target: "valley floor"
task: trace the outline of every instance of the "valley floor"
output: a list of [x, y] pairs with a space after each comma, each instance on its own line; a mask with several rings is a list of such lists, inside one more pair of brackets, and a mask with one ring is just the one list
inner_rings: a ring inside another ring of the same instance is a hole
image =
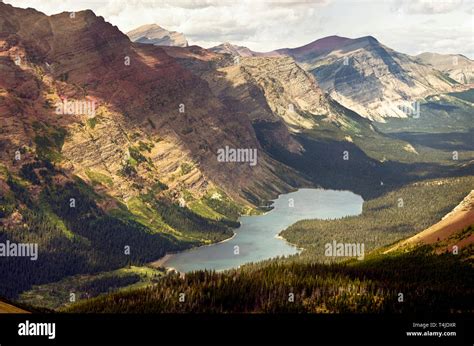
[[[89, 283], [82, 288], [84, 294], [94, 288], [95, 295], [79, 295], [77, 304], [64, 303], [68, 297], [56, 298], [50, 292], [67, 292], [85, 281], [83, 277], [35, 287], [22, 295], [22, 301], [35, 306], [43, 306], [53, 299], [56, 303], [48, 306], [70, 312], [273, 312], [281, 311], [316, 312], [393, 312], [424, 311], [434, 301], [438, 302], [440, 311], [472, 311], [474, 307], [461, 303], [472, 291], [473, 284], [465, 277], [473, 277], [473, 206], [471, 198], [467, 198], [457, 207], [473, 186], [473, 176], [446, 180], [418, 182], [365, 203], [363, 215], [330, 221], [315, 220], [298, 222], [282, 234], [292, 234], [303, 226], [308, 230], [322, 222], [324, 228], [299, 236], [299, 244], [307, 249], [303, 255], [245, 265], [241, 269], [227, 271], [223, 273], [197, 272], [185, 276], [161, 272], [153, 279], [140, 279], [132, 286], [117, 273], [105, 273], [87, 278]], [[363, 261], [340, 261], [336, 263], [320, 264], [324, 259], [315, 250], [315, 245], [324, 242], [324, 232], [328, 232], [338, 239], [331, 229], [338, 229], [346, 240], [365, 239], [366, 224], [370, 224], [380, 240], [368, 248], [372, 250]], [[398, 291], [410, 299], [410, 304], [396, 305]], [[187, 303], [182, 306], [178, 304], [178, 291], [186, 294]], [[298, 304], [290, 305], [285, 299], [290, 293], [296, 297]], [[399, 195], [405, 199], [405, 209], [397, 206]], [[459, 255], [454, 256], [451, 252], [453, 244], [459, 245]], [[395, 221], [404, 226], [405, 232], [400, 232], [400, 226], [390, 224]], [[392, 228], [397, 231], [384, 238], [384, 233]], [[115, 293], [111, 293], [109, 285], [115, 282]], [[165, 262], [166, 258], [157, 261], [160, 266]], [[423, 214], [429, 208], [430, 218]], [[349, 229], [360, 230], [355, 233], [349, 233]]]

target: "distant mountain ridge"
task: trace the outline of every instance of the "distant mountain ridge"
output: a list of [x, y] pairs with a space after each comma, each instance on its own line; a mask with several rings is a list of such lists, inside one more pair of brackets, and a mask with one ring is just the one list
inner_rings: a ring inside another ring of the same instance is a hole
[[169, 31], [165, 29], [157, 24], [148, 24], [139, 27], [127, 33], [127, 36], [134, 42], [157, 45], [158, 46], [170, 46], [187, 47], [188, 43], [186, 38], [184, 34], [174, 31]]
[[224, 54], [230, 54], [236, 56], [248, 57], [257, 56], [261, 54], [262, 53], [255, 52], [246, 47], [234, 45], [228, 42], [227, 42], [220, 45], [213, 47], [209, 48], [209, 50], [217, 53]]
[[[454, 69], [441, 63], [440, 58], [436, 59], [436, 64], [432, 58], [429, 63], [426, 56], [413, 57], [396, 51], [382, 44], [372, 36], [367, 36], [354, 39], [340, 36], [328, 36], [296, 48], [284, 48], [264, 53], [252, 51], [245, 47], [226, 44], [211, 48], [213, 51], [235, 55], [259, 57], [263, 56], [272, 57], [288, 56], [293, 58], [301, 67], [314, 75], [320, 87], [339, 103], [368, 119], [383, 122], [386, 117], [405, 118], [413, 115], [410, 111], [415, 103], [430, 95], [453, 91], [461, 83], [470, 83], [472, 76], [472, 61], [459, 55], [459, 67]], [[447, 55], [444, 60], [450, 59]]]
[[225, 43], [207, 49], [213, 52], [223, 54], [229, 54], [234, 56], [247, 57], [270, 57], [275, 56], [275, 52], [257, 52], [250, 49], [248, 47], [235, 45], [226, 41]]
[[295, 48], [286, 48], [278, 49], [273, 52], [276, 54], [285, 55], [289, 55], [299, 58], [296, 60], [302, 60], [306, 55], [311, 54], [311, 55], [327, 53], [339, 48], [352, 41], [352, 39], [344, 37], [334, 35], [319, 39], [302, 46]]
[[437, 70], [418, 61], [414, 58], [396, 51], [385, 46], [372, 36], [368, 36], [354, 39], [336, 36], [330, 36], [313, 42], [307, 45], [292, 49], [280, 49], [275, 53], [291, 56], [304, 68], [313, 74], [322, 88], [333, 98], [346, 107], [372, 120], [381, 121], [388, 117], [406, 118], [410, 115], [404, 110], [420, 99], [432, 94], [451, 91], [457, 82], [447, 77]]
[[474, 83], [474, 61], [460, 54], [442, 54], [426, 52], [427, 53], [422, 53], [416, 56], [417, 59], [423, 63], [430, 65], [446, 74], [451, 78], [462, 84], [470, 84]]

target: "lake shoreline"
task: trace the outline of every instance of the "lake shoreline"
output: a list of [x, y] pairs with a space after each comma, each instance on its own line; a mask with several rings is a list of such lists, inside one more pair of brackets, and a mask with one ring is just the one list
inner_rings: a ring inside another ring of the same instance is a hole
[[[175, 252], [171, 252], [167, 253], [163, 256], [154, 261], [147, 264], [153, 267], [157, 268], [161, 267], [167, 270], [173, 270], [179, 273], [182, 273], [175, 268], [170, 266], [166, 266], [166, 262], [168, 262], [175, 255], [183, 253], [192, 251], [196, 249], [212, 246], [227, 242], [232, 240], [238, 234], [234, 231], [239, 229], [241, 225], [239, 227], [233, 228], [232, 231], [233, 232], [232, 236], [218, 242], [207, 244], [205, 244], [187, 249]], [[273, 211], [274, 207], [272, 206], [269, 210], [265, 211], [261, 214], [253, 215], [249, 215], [243, 214], [238, 217], [240, 218], [245, 216], [249, 217], [254, 216], [262, 216], [267, 214]], [[282, 237], [281, 239], [286, 241], [287, 243], [296, 247], [297, 246], [292, 244]], [[274, 201], [272, 201], [273, 206]]]
[[[201, 245], [180, 251], [167, 253], [162, 257], [158, 259], [155, 261], [149, 263], [149, 265], [155, 268], [162, 267], [163, 267], [168, 270], [174, 270], [180, 273], [182, 273], [175, 268], [166, 266], [166, 262], [168, 262], [174, 255], [183, 253], [191, 251], [197, 249], [216, 245], [230, 241], [237, 235], [233, 228], [233, 233], [230, 237], [215, 243]], [[234, 228], [237, 229], [239, 228]]]
[[281, 230], [280, 233], [275, 236], [275, 238], [280, 240], [284, 241], [291, 246], [295, 247], [299, 252], [298, 254], [299, 256], [304, 249], [305, 248], [299, 247], [295, 244], [292, 243], [282, 236], [279, 234], [285, 230]]
[[259, 215], [243, 215], [239, 217], [240, 227], [233, 229], [233, 235], [221, 241], [167, 254], [156, 261], [152, 262], [152, 266], [159, 266], [182, 273], [204, 270], [213, 270], [217, 272], [238, 268], [247, 263], [255, 263], [279, 257], [286, 257], [300, 254], [305, 250], [290, 242], [280, 234], [284, 230], [299, 221], [306, 219], [335, 219], [347, 216], [358, 215], [362, 212], [363, 198], [351, 191], [343, 190], [329, 190], [318, 188], [303, 188], [293, 192], [279, 195], [272, 203], [273, 208]]

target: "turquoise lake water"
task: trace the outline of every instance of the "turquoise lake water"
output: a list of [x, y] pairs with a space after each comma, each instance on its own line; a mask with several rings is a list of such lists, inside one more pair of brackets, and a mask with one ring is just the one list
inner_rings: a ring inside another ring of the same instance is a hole
[[320, 189], [300, 189], [294, 192], [280, 195], [278, 199], [274, 200], [273, 209], [264, 215], [250, 216], [242, 216], [239, 220], [241, 224], [240, 228], [234, 230], [235, 234], [232, 239], [219, 243], [189, 250], [172, 255], [164, 265], [175, 269], [181, 272], [186, 272], [203, 269], [222, 270], [238, 267], [246, 263], [259, 261], [279, 256], [286, 256], [298, 253], [300, 250], [283, 239], [277, 237], [280, 232], [296, 222], [305, 219], [331, 219], [360, 214], [362, 210], [363, 201], [362, 197], [349, 191], [340, 191]]

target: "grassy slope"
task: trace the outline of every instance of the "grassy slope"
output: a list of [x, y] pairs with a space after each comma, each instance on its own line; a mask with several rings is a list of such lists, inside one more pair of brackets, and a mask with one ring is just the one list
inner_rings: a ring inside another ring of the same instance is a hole
[[16, 313], [14, 314], [21, 313], [28, 313], [28, 311], [2, 301], [0, 301], [0, 313]]
[[75, 301], [81, 301], [81, 300], [98, 296], [102, 294], [144, 287], [156, 282], [164, 275], [163, 271], [147, 267], [138, 267], [132, 266], [129, 268], [123, 268], [109, 272], [103, 272], [93, 275], [77, 275], [66, 278], [54, 283], [35, 286], [30, 290], [22, 293], [19, 298], [19, 302], [32, 306], [54, 309], [66, 306], [71, 303], [71, 294], [74, 294]]

